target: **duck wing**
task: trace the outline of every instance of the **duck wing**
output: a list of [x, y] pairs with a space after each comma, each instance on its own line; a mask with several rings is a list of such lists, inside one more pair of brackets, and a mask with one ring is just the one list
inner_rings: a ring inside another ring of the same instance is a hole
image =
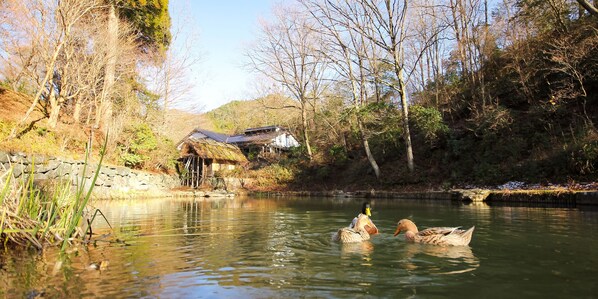
[[448, 235], [454, 232], [459, 230], [460, 227], [431, 227], [433, 228], [428, 228], [418, 232], [418, 235], [422, 236], [443, 235]]
[[419, 243], [431, 244], [445, 246], [451, 245], [455, 246], [464, 245], [468, 245], [471, 239], [473, 233], [474, 227], [467, 230], [463, 230], [458, 227], [434, 227], [419, 231], [417, 235]]

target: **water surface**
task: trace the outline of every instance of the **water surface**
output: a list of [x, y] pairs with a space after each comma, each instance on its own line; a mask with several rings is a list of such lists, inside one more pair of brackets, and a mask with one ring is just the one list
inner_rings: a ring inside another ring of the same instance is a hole
[[[598, 215], [596, 211], [574, 208], [467, 205], [444, 202], [400, 200], [373, 200], [373, 218], [381, 233], [368, 242], [350, 245], [340, 245], [329, 240], [339, 227], [347, 226], [359, 211], [362, 201], [357, 199], [306, 198], [237, 198], [233, 199], [168, 199], [100, 201], [92, 203], [104, 212], [114, 230], [109, 229], [105, 221], [95, 219], [95, 239], [106, 233], [112, 234], [109, 238], [61, 255], [55, 250], [3, 253], [0, 257], [0, 297], [89, 297], [234, 298], [304, 297], [335, 298], [399, 298], [406, 297], [429, 298], [524, 298], [589, 298], [598, 297]], [[477, 226], [469, 247], [440, 247], [404, 243], [403, 236], [392, 237], [397, 222], [400, 218], [410, 218], [421, 228], [433, 226]]]

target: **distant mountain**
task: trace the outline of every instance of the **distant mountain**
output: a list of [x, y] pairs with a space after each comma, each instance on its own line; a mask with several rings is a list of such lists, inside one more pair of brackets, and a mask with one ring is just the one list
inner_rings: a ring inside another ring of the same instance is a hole
[[194, 129], [198, 127], [209, 130], [214, 130], [211, 120], [203, 114], [185, 112], [185, 111], [174, 109], [169, 109], [166, 113], [166, 122], [162, 131], [163, 134], [176, 143], [183, 138]]
[[248, 128], [272, 125], [278, 125], [289, 128], [295, 127], [300, 117], [300, 111], [296, 102], [288, 98], [278, 95], [270, 95], [265, 97], [253, 100], [245, 101], [234, 101], [201, 115], [205, 118], [204, 129], [212, 130], [220, 133], [233, 134], [239, 133]]

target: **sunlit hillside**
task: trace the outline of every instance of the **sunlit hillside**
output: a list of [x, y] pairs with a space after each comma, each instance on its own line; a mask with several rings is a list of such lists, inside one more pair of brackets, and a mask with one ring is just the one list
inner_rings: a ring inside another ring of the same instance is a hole
[[300, 115], [300, 111], [297, 106], [296, 102], [284, 97], [276, 95], [269, 95], [269, 96], [247, 101], [233, 101], [204, 114], [206, 120], [204, 129], [212, 129], [221, 133], [233, 134], [242, 132], [245, 128], [273, 125], [278, 125], [292, 129], [297, 125]]

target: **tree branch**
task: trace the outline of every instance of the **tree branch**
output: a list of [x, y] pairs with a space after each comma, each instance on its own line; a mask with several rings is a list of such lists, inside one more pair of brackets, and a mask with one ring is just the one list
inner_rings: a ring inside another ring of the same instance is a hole
[[595, 16], [598, 16], [598, 9], [586, 0], [577, 0], [578, 3], [591, 14]]

